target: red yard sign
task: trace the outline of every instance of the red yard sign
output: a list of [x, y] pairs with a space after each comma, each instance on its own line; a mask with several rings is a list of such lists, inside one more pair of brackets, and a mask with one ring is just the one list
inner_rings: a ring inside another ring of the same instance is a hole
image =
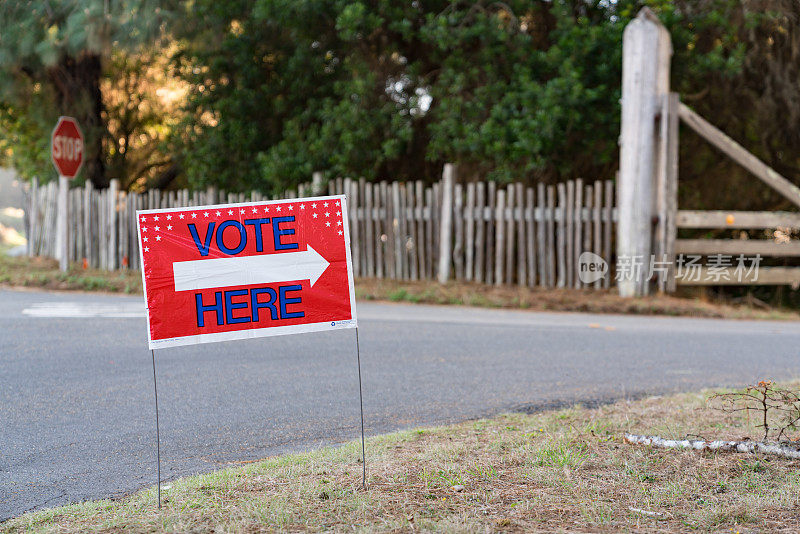
[[356, 314], [345, 195], [314, 198], [141, 211], [137, 212], [138, 226], [148, 320], [149, 348], [156, 348], [275, 335], [356, 327]]
[[74, 178], [80, 169], [83, 161], [83, 153], [84, 143], [83, 136], [76, 120], [71, 117], [62, 116], [59, 119], [52, 133], [51, 140], [51, 156], [54, 164], [59, 174], [68, 178]]

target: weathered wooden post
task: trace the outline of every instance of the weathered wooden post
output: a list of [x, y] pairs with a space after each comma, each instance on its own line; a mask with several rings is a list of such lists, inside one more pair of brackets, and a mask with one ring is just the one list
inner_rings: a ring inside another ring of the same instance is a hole
[[665, 95], [662, 107], [659, 134], [657, 188], [658, 218], [657, 235], [658, 245], [656, 253], [659, 259], [665, 261], [667, 265], [667, 270], [660, 273], [657, 281], [659, 292], [675, 292], [676, 288], [675, 270], [677, 225], [677, 193], [678, 167], [679, 97], [677, 93], [671, 92]]
[[657, 143], [656, 118], [669, 91], [669, 73], [672, 50], [670, 35], [650, 9], [644, 7], [625, 29], [623, 38], [622, 103], [618, 194], [617, 259], [641, 265], [641, 275], [622, 276], [618, 283], [619, 294], [624, 297], [640, 296], [648, 293], [647, 275], [653, 250], [653, 226], [656, 209]]
[[321, 195], [323, 192], [323, 188], [322, 181], [323, 177], [322, 172], [317, 171], [312, 173], [312, 195], [315, 196]]
[[455, 168], [453, 164], [448, 163], [444, 165], [442, 177], [442, 202], [441, 207], [438, 276], [438, 282], [443, 283], [448, 281], [450, 274], [452, 264], [453, 246], [452, 240], [453, 210], [453, 196]]
[[206, 190], [206, 201], [205, 199], [206, 204], [216, 204], [217, 200], [218, 192], [216, 187], [212, 186], [208, 186]]
[[56, 257], [59, 262], [59, 269], [62, 273], [67, 271], [69, 262], [68, 253], [68, 227], [67, 223], [69, 208], [68, 198], [69, 182], [69, 177], [59, 174], [58, 181], [57, 208], [56, 231]]
[[83, 226], [85, 234], [85, 255], [88, 265], [95, 266], [93, 259], [95, 255], [94, 246], [94, 235], [92, 223], [93, 195], [93, 188], [91, 180], [86, 180], [83, 192]]
[[117, 206], [119, 187], [119, 181], [116, 179], [111, 179], [109, 184], [108, 195], [108, 212], [107, 216], [109, 232], [107, 245], [108, 247], [108, 270], [117, 270], [118, 266], [118, 233]]
[[27, 237], [28, 253], [29, 257], [38, 255], [38, 239], [40, 222], [39, 221], [39, 182], [38, 177], [34, 177], [31, 184], [28, 206], [29, 230]]

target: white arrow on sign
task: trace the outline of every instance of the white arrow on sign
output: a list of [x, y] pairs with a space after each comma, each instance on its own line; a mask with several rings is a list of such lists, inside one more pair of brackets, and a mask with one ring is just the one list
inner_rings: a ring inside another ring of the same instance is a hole
[[173, 263], [175, 291], [181, 291], [288, 281], [309, 279], [311, 287], [329, 266], [329, 262], [309, 245], [305, 251], [237, 257], [177, 262]]

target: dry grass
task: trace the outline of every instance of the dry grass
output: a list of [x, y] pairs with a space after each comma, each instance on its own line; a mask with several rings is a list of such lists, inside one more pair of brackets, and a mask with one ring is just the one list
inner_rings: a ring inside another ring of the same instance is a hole
[[52, 259], [39, 257], [34, 258], [22, 257], [10, 257], [0, 253], [0, 286], [22, 287], [61, 290], [72, 290], [118, 292], [134, 294], [142, 292], [141, 272], [137, 271], [128, 271], [110, 272], [93, 269], [83, 269], [77, 264], [72, 264], [67, 272], [61, 273], [58, 268], [58, 262]]
[[600, 313], [639, 314], [744, 319], [780, 319], [799, 320], [800, 314], [793, 310], [764, 307], [758, 308], [743, 305], [739, 306], [699, 299], [695, 293], [683, 297], [658, 295], [641, 298], [621, 298], [612, 290], [592, 290], [525, 288], [514, 286], [488, 286], [475, 283], [452, 282], [445, 285], [429, 282], [392, 281], [372, 279], [359, 279], [356, 288], [356, 297], [367, 300], [382, 300], [437, 304], [454, 304], [472, 306], [525, 309], [537, 311], [562, 311]]
[[[800, 320], [800, 313], [792, 310], [743, 306], [734, 306], [691, 298], [659, 295], [645, 298], [622, 299], [612, 291], [528, 288], [512, 286], [497, 287], [478, 284], [453, 282], [443, 285], [433, 282], [404, 282], [370, 279], [358, 279], [356, 283], [356, 295], [358, 299], [404, 302], [524, 309], [538, 311], [558, 311], [710, 317], [742, 319], [775, 319]], [[55, 260], [46, 258], [8, 257], [0, 251], [0, 286], [142, 294], [141, 275], [139, 271], [108, 272], [95, 269], [82, 269], [80, 265], [73, 264], [67, 273], [61, 273]]]
[[603, 532], [626, 531], [659, 532], [800, 532], [800, 462], [762, 457], [650, 449], [622, 444], [624, 430], [678, 437], [688, 434], [735, 438], [759, 433], [741, 418], [707, 409], [703, 393], [618, 403], [594, 409], [577, 408], [531, 415], [513, 414], [446, 427], [402, 432], [368, 440], [369, 490], [361, 491], [358, 443], [308, 453], [279, 457], [216, 473], [178, 480], [166, 491], [165, 507], [159, 514], [152, 488], [118, 501], [92, 502], [29, 514], [0, 525], [5, 532], [175, 532], [348, 531], [372, 532], [429, 531]]

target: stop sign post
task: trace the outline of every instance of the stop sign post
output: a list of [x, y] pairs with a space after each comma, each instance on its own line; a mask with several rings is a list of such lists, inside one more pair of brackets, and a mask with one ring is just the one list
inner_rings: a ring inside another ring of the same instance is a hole
[[51, 140], [51, 157], [59, 175], [58, 207], [57, 216], [57, 255], [61, 271], [66, 271], [68, 265], [67, 238], [68, 202], [68, 182], [76, 176], [82, 166], [83, 158], [84, 138], [77, 121], [71, 117], [61, 116], [58, 121], [52, 133]]

